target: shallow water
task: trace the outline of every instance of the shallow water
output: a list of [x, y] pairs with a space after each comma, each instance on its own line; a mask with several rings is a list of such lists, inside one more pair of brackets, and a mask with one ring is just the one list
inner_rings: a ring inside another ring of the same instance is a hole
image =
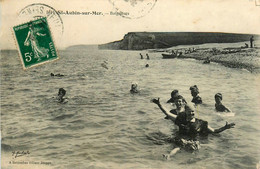
[[[3, 52], [1, 58], [1, 119], [2, 141], [2, 156], [7, 158], [11, 157], [11, 150], [27, 150], [31, 151], [29, 158], [35, 161], [48, 161], [52, 163], [51, 168], [161, 168], [255, 168], [260, 159], [260, 121], [259, 114], [260, 110], [259, 99], [259, 74], [253, 74], [245, 70], [228, 68], [214, 63], [205, 65], [198, 61], [190, 59], [184, 60], [172, 59], [164, 61], [159, 53], [150, 53], [150, 60], [140, 60], [139, 52], [133, 51], [113, 51], [86, 49], [79, 52], [73, 51], [60, 51], [60, 60], [27, 70], [23, 71], [16, 51]], [[197, 109], [196, 116], [208, 121], [211, 127], [215, 128], [223, 126], [226, 121], [237, 123], [235, 128], [215, 136], [211, 135], [201, 141], [201, 148], [198, 152], [192, 153], [182, 151], [178, 153], [170, 160], [164, 160], [161, 154], [168, 153], [174, 146], [163, 139], [172, 135], [176, 128], [171, 121], [165, 120], [164, 116], [154, 104], [150, 103], [150, 99], [154, 97], [160, 97], [163, 104], [168, 100], [173, 89], [177, 89], [189, 102], [191, 98], [189, 87], [194, 84], [198, 85], [204, 104]], [[223, 103], [231, 109], [235, 115], [219, 115], [214, 110], [214, 94], [219, 92], [223, 93]], [[53, 101], [60, 87], [66, 88], [69, 102], [65, 104], [59, 104]], [[130, 86], [133, 81], [137, 82], [141, 90], [140, 94], [133, 95], [129, 93]], [[51, 77], [50, 72], [64, 74], [64, 77]], [[108, 69], [101, 66], [106, 60]], [[145, 63], [149, 63], [150, 67], [145, 69]]]

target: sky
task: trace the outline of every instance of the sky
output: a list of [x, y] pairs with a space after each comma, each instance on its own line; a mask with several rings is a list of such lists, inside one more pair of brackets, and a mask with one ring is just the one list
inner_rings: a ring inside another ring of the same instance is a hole
[[[55, 45], [59, 48], [65, 48], [72, 45], [83, 44], [102, 44], [122, 39], [127, 32], [143, 31], [150, 32], [216, 32], [239, 33], [260, 34], [260, 3], [258, 7], [256, 4], [260, 0], [156, 0], [76, 0], [72, 1], [68, 0], [57, 0], [53, 1], [49, 0], [22, 0], [18, 1], [14, 0], [1, 0], [1, 16], [0, 20], [1, 24], [1, 49], [16, 49], [16, 44], [12, 29], [15, 26], [30, 20], [32, 16], [27, 17], [19, 15], [20, 11], [27, 6], [36, 3], [40, 3], [45, 4], [53, 8], [57, 11], [67, 11], [90, 12], [95, 11], [104, 13], [100, 16], [94, 15], [69, 15], [59, 14], [63, 24], [63, 33], [61, 33], [60, 28], [51, 27], [52, 34], [55, 41]], [[110, 15], [110, 12], [115, 12], [117, 8], [121, 11], [129, 13], [128, 18], [120, 16]], [[54, 24], [50, 22], [49, 25]]]

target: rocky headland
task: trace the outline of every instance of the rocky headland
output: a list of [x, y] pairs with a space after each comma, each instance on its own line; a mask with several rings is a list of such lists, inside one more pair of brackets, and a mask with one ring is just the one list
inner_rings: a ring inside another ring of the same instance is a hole
[[260, 38], [260, 35], [245, 34], [223, 33], [200, 32], [129, 32], [124, 36], [122, 40], [108, 43], [99, 45], [99, 49], [125, 50], [137, 50], [152, 49], [167, 48], [180, 45], [195, 45], [209, 43], [231, 43], [248, 41], [252, 35], [256, 39]]
[[[201, 32], [128, 32], [122, 40], [104, 44], [98, 45], [99, 49], [126, 50], [148, 50], [148, 52], [156, 52], [160, 53], [162, 52], [171, 53], [173, 49], [183, 53], [177, 58], [191, 58], [204, 61], [204, 60], [208, 60], [212, 62], [220, 63], [226, 66], [234, 68], [239, 68], [246, 69], [252, 72], [260, 72], [260, 35], [252, 34], [219, 33]], [[254, 37], [254, 47], [250, 49], [250, 41], [249, 41], [252, 36]], [[196, 49], [192, 52], [185, 52], [190, 50], [188, 49]]]

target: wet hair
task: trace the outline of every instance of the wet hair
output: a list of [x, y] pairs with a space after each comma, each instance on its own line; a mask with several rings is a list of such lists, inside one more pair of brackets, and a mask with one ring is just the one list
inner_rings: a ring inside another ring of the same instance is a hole
[[66, 94], [66, 90], [62, 88], [60, 88], [58, 94], [62, 93], [63, 94], [65, 95]]
[[179, 95], [178, 96], [177, 95], [175, 99], [174, 97], [175, 102], [180, 99], [182, 99], [182, 100], [186, 105], [187, 103], [183, 96]]
[[222, 101], [222, 94], [221, 93], [217, 93], [216, 95], [215, 93], [215, 99], [218, 98], [220, 98]]
[[133, 82], [131, 85], [131, 89], [137, 89], [138, 85], [136, 82]]
[[179, 95], [175, 98], [178, 99], [184, 99], [183, 96]]
[[177, 91], [176, 89], [171, 92], [171, 97], [173, 97], [178, 93], [178, 89]]
[[199, 89], [198, 89], [197, 85], [193, 85], [195, 86], [191, 86], [190, 89], [191, 91], [195, 91], [195, 92], [199, 93]]

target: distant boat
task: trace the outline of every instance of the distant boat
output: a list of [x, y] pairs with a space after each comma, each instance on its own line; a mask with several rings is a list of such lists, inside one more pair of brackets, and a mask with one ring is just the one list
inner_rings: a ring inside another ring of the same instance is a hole
[[168, 59], [177, 58], [178, 55], [176, 54], [162, 54], [163, 58], [164, 59]]

